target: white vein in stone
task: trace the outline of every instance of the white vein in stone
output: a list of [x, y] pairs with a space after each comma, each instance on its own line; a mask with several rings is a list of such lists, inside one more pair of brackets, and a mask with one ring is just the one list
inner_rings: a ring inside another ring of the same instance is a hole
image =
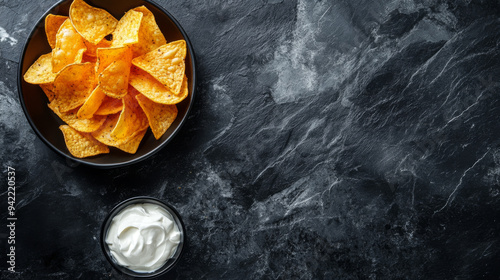
[[483, 160], [490, 151], [489, 152], [489, 148], [487, 152], [483, 154], [483, 156], [476, 161], [472, 166], [465, 170], [465, 171], [461, 177], [460, 178], [458, 183], [455, 187], [451, 194], [449, 196], [446, 202], [440, 209], [435, 211], [434, 214], [435, 214], [445, 209], [448, 205], [453, 199], [453, 196], [461, 185], [464, 177], [466, 176], [468, 172], [474, 168], [479, 162]]
[[9, 34], [7, 32], [3, 27], [0, 27], [0, 42], [7, 42], [12, 46], [16, 45], [18, 41], [17, 39], [13, 37]]

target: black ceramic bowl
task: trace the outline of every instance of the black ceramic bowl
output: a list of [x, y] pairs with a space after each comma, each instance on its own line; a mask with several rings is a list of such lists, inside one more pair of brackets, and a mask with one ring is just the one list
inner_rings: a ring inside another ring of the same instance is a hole
[[178, 116], [172, 125], [159, 140], [155, 139], [151, 131], [147, 132], [136, 153], [132, 155], [115, 148], [110, 147], [111, 153], [83, 159], [74, 158], [69, 152], [65, 144], [63, 135], [59, 129], [60, 125], [64, 124], [47, 106], [48, 100], [39, 86], [26, 83], [23, 78], [24, 74], [40, 55], [51, 52], [45, 33], [44, 21], [47, 14], [55, 14], [67, 16], [72, 0], [65, 0], [57, 4], [47, 11], [37, 22], [26, 42], [20, 60], [18, 72], [18, 88], [20, 101], [25, 114], [32, 128], [42, 141], [59, 154], [81, 163], [100, 168], [106, 168], [117, 167], [131, 164], [147, 158], [165, 146], [178, 132], [186, 120], [194, 100], [196, 79], [195, 58], [192, 46], [186, 34], [176, 19], [160, 6], [149, 0], [84, 0], [90, 5], [104, 9], [110, 13], [119, 20], [129, 9], [144, 5], [154, 14], [157, 23], [168, 42], [183, 39], [187, 42], [186, 73], [189, 83], [189, 96], [182, 102], [177, 104]]
[[[139, 197], [135, 197], [125, 200], [114, 207], [105, 219], [101, 227], [100, 237], [101, 247], [106, 258], [108, 260], [115, 270], [122, 274], [139, 278], [152, 278], [157, 277], [166, 273], [174, 267], [178, 262], [182, 255], [183, 250], [186, 238], [186, 232], [185, 227], [179, 214], [173, 207], [162, 201], [151, 197], [141, 196]], [[169, 213], [171, 214], [181, 233], [180, 236], [180, 242], [172, 258], [168, 259], [162, 267], [151, 273], [141, 273], [133, 271], [116, 263], [111, 254], [108, 246], [105, 241], [109, 227], [113, 218], [122, 210], [127, 207], [134, 204], [141, 204], [144, 203], [150, 203], [158, 205], [163, 208]]]

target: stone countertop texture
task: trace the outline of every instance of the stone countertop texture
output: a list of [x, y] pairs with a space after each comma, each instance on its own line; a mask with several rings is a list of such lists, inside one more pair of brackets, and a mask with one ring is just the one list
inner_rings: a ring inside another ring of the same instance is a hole
[[[17, 70], [20, 52], [30, 30], [55, 0], [27, 1], [0, 1], [0, 156], [2, 167], [0, 201], [1, 279], [120, 279], [105, 259], [98, 242], [101, 222], [114, 205], [134, 195], [155, 196], [175, 206], [184, 219], [189, 239], [182, 261], [163, 279], [498, 279], [500, 275], [500, 36], [500, 1], [451, 1], [411, 0], [373, 1], [242, 0], [220, 1], [156, 1], [176, 17], [191, 39], [196, 54], [199, 80], [194, 107], [184, 127], [169, 145], [144, 162], [119, 169], [99, 170], [74, 163], [57, 155], [35, 136], [21, 109], [17, 93]], [[17, 184], [16, 274], [6, 271], [7, 166], [15, 167]]]

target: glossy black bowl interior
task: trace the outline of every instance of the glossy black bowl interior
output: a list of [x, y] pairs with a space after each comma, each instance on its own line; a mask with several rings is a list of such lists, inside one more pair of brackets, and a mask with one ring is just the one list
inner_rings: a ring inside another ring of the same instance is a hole
[[[104, 221], [101, 227], [100, 237], [101, 247], [106, 258], [114, 268], [116, 270], [122, 274], [139, 278], [150, 278], [157, 277], [171, 270], [178, 262], [181, 258], [186, 238], [186, 230], [179, 213], [171, 206], [162, 201], [151, 197], [142, 196], [138, 197], [133, 197], [122, 202], [113, 208]], [[129, 206], [135, 204], [142, 204], [145, 203], [157, 204], [167, 210], [167, 212], [171, 214], [180, 231], [180, 242], [173, 256], [159, 269], [151, 273], [138, 273], [120, 265], [115, 262], [105, 241], [108, 229], [112, 220], [120, 211]]]
[[44, 29], [44, 20], [47, 14], [55, 14], [67, 16], [72, 0], [66, 0], [57, 4], [43, 15], [34, 28], [26, 43], [19, 63], [18, 80], [19, 97], [24, 111], [30, 124], [38, 136], [50, 147], [58, 153], [73, 160], [99, 168], [108, 168], [122, 166], [134, 163], [146, 158], [165, 146], [177, 133], [186, 119], [194, 99], [196, 78], [195, 69], [195, 59], [191, 43], [179, 23], [165, 10], [150, 0], [86, 0], [87, 3], [93, 6], [105, 9], [119, 20], [129, 9], [144, 5], [155, 15], [156, 22], [169, 42], [182, 39], [187, 42], [186, 73], [189, 83], [189, 95], [184, 101], [177, 105], [178, 115], [173, 124], [159, 140], [155, 139], [151, 131], [147, 132], [136, 153], [132, 155], [115, 148], [110, 147], [111, 153], [83, 159], [74, 158], [66, 147], [62, 133], [59, 129], [59, 125], [65, 124], [47, 107], [48, 100], [39, 86], [26, 83], [23, 78], [24, 74], [40, 55], [48, 53], [52, 50], [47, 41]]

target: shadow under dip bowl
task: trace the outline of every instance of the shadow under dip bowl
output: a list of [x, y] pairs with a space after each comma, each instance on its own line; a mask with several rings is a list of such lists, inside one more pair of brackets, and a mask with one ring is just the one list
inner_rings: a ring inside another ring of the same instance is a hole
[[21, 105], [28, 121], [38, 137], [47, 145], [57, 153], [72, 160], [98, 168], [112, 168], [132, 164], [151, 156], [165, 146], [178, 132], [186, 120], [194, 100], [196, 79], [195, 58], [192, 46], [186, 34], [176, 19], [164, 9], [153, 2], [148, 0], [85, 0], [86, 3], [92, 6], [104, 9], [119, 20], [128, 10], [140, 6], [145, 6], [154, 14], [156, 22], [168, 42], [179, 40], [186, 40], [187, 52], [185, 62], [185, 73], [188, 79], [189, 96], [177, 105], [178, 113], [177, 117], [173, 123], [160, 139], [156, 140], [151, 131], [147, 132], [135, 154], [129, 154], [116, 148], [110, 147], [111, 153], [80, 159], [72, 156], [66, 146], [63, 135], [58, 127], [65, 123], [49, 109], [47, 97], [39, 86], [25, 82], [23, 76], [31, 65], [42, 55], [52, 52], [45, 33], [45, 17], [49, 14], [68, 16], [69, 8], [73, 0], [66, 0], [60, 2], [47, 11], [37, 22], [26, 42], [20, 58], [18, 73], [18, 88]]
[[[142, 196], [140, 197], [133, 197], [122, 202], [113, 208], [104, 221], [101, 227], [100, 237], [101, 247], [106, 258], [108, 260], [115, 270], [122, 274], [138, 278], [153, 278], [164, 274], [171, 270], [178, 262], [182, 254], [185, 241], [185, 228], [178, 212], [171, 206], [155, 198]], [[151, 272], [137, 272], [119, 264], [110, 252], [110, 248], [106, 242], [107, 235], [114, 217], [116, 217], [123, 210], [132, 205], [139, 205], [141, 204], [153, 204], [158, 206], [163, 209], [172, 216], [174, 222], [178, 227], [180, 234], [180, 240], [175, 251], [170, 258], [168, 258], [164, 264], [159, 268]]]

